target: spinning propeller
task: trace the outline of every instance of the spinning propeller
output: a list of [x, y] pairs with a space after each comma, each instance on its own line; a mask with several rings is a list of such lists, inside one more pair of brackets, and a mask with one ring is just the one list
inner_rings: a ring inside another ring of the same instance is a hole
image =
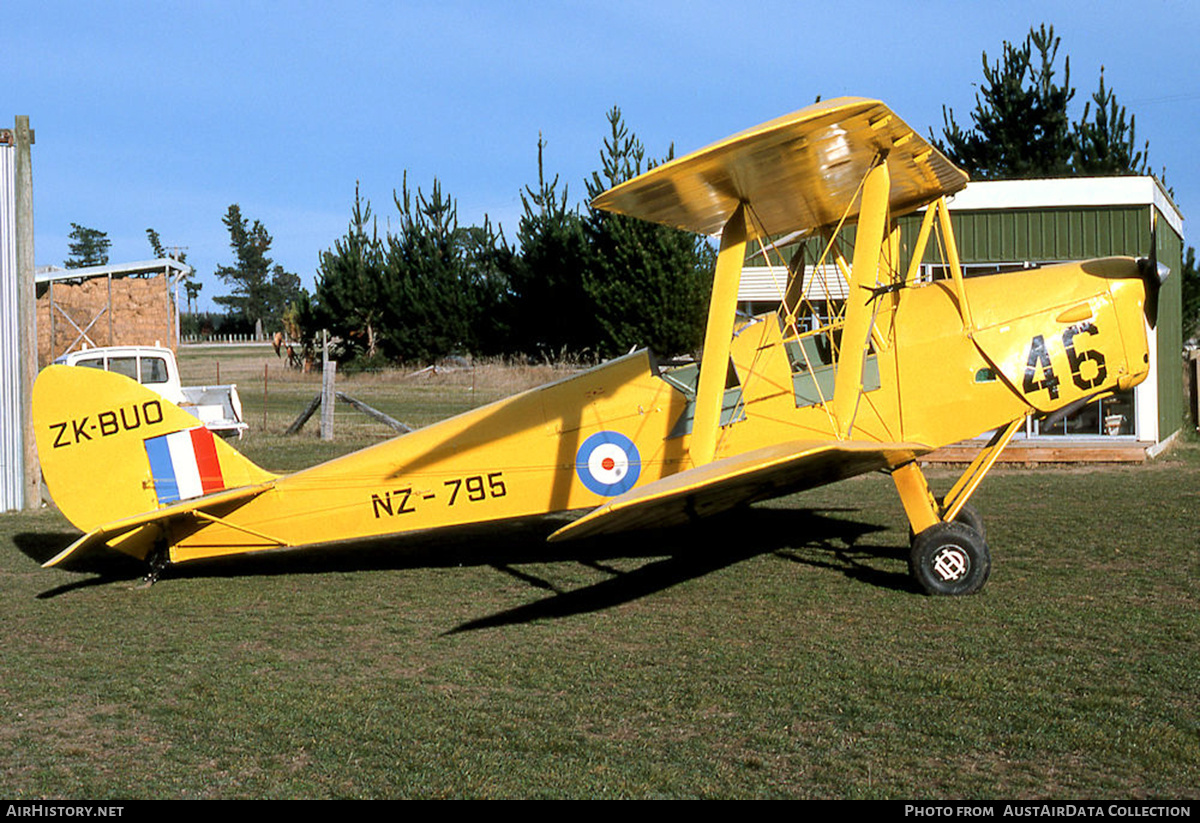
[[1149, 257], [1142, 257], [1137, 260], [1138, 271], [1145, 284], [1146, 296], [1144, 309], [1147, 321], [1151, 330], [1156, 327], [1158, 308], [1158, 298], [1161, 287], [1170, 273], [1169, 267], [1157, 260], [1157, 214], [1152, 218], [1151, 237], [1151, 252]]

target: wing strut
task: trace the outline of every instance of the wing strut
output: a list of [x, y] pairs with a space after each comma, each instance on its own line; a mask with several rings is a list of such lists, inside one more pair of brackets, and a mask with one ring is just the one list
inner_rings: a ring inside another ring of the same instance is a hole
[[1020, 427], [1025, 423], [1025, 417], [1014, 419], [1005, 429], [997, 429], [986, 447], [982, 449], [950, 491], [945, 495], [943, 517], [947, 522], [954, 519]]
[[961, 315], [968, 335], [976, 331], [966, 296], [964, 281], [953, 228], [945, 198], [941, 197], [930, 208], [936, 208], [945, 246], [947, 261], [960, 304]]
[[832, 404], [841, 439], [849, 438], [860, 396], [862, 372], [872, 325], [873, 313], [870, 296], [876, 283], [883, 241], [886, 233], [890, 188], [890, 176], [885, 158], [879, 158], [876, 165], [868, 171], [863, 183], [862, 200], [853, 256], [842, 339], [835, 380]]
[[746, 204], [740, 203], [724, 227], [715, 272], [701, 362], [690, 451], [693, 465], [697, 467], [711, 462], [715, 456], [720, 424], [720, 417], [726, 381], [737, 299], [747, 240]]

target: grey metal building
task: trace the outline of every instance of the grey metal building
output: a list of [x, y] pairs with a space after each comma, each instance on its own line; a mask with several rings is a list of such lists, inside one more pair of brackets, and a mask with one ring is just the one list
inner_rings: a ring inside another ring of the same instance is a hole
[[20, 424], [21, 416], [18, 337], [19, 329], [16, 260], [15, 174], [15, 146], [0, 141], [0, 512], [22, 508], [23, 447]]

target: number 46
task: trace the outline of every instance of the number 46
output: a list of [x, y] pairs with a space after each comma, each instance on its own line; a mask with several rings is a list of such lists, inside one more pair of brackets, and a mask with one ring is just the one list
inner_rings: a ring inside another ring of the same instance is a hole
[[[1107, 376], [1106, 360], [1100, 351], [1076, 351], [1075, 338], [1082, 334], [1098, 335], [1098, 330], [1092, 322], [1086, 322], [1067, 328], [1062, 335], [1062, 343], [1067, 356], [1073, 382], [1081, 391], [1096, 388], [1103, 384]], [[1031, 341], [1023, 385], [1024, 393], [1030, 393], [1044, 389], [1049, 392], [1050, 399], [1057, 399], [1059, 395], [1059, 381], [1054, 372], [1049, 353], [1042, 335], [1037, 335]], [[1083, 364], [1090, 361], [1094, 364], [1095, 375], [1089, 379], [1083, 375]]]

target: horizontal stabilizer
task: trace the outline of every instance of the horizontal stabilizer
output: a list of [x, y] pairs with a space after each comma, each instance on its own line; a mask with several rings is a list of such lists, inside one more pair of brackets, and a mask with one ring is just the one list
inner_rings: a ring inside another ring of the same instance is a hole
[[928, 446], [912, 443], [894, 443], [795, 441], [770, 446], [707, 464], [629, 491], [552, 534], [550, 542], [642, 528], [673, 526], [728, 510], [736, 506], [827, 484], [871, 471], [896, 467], [932, 450]]
[[134, 530], [153, 523], [161, 523], [178, 517], [192, 515], [198, 512], [207, 512], [255, 497], [275, 485], [273, 481], [258, 485], [229, 490], [190, 500], [105, 524], [89, 532], [54, 557], [42, 564], [44, 568], [54, 567], [72, 556], [78, 557], [104, 545], [110, 541]]

